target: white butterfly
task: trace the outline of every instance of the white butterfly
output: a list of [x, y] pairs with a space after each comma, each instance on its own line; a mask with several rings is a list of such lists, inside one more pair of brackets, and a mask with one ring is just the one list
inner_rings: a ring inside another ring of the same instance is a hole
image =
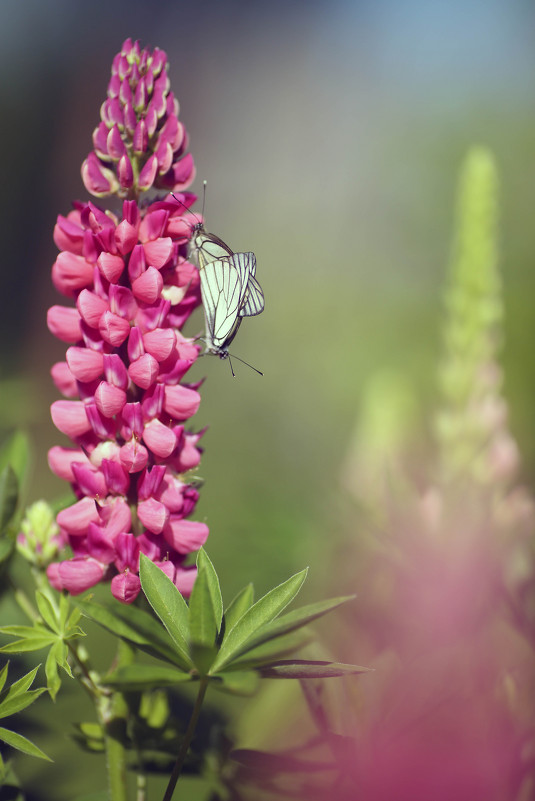
[[236, 335], [244, 317], [258, 315], [264, 310], [264, 297], [263, 292], [255, 276], [256, 268], [256, 256], [251, 252], [246, 253], [234, 253], [205, 263], [200, 270], [200, 280], [206, 327], [206, 352], [224, 359], [229, 357], [228, 349]]

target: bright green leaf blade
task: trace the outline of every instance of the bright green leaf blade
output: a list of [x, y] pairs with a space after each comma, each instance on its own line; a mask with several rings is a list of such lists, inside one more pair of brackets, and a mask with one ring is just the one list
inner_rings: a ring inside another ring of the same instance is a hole
[[159, 659], [164, 659], [185, 669], [191, 669], [189, 657], [187, 661], [179, 654], [173, 644], [167, 637], [152, 616], [134, 606], [123, 607], [116, 609], [112, 612], [106, 608], [94, 602], [76, 600], [75, 602], [85, 615], [117, 636], [134, 643], [143, 650]]
[[140, 553], [140, 576], [142, 588], [150, 604], [167, 630], [177, 649], [189, 667], [193, 667], [188, 652], [189, 622], [189, 612], [186, 602], [176, 587], [160, 568], [144, 555]]
[[305, 569], [273, 589], [260, 599], [241, 617], [230, 631], [226, 633], [219, 653], [212, 667], [212, 673], [216, 673], [232, 659], [243, 647], [262, 625], [270, 622], [279, 615], [298, 593], [306, 577], [308, 569]]
[[25, 737], [2, 727], [0, 727], [0, 739], [12, 747], [24, 753], [50, 761], [53, 761], [33, 743]]
[[[39, 624], [37, 626], [17, 625], [11, 625], [5, 626], [0, 628], [0, 633], [18, 637], [25, 638], [32, 635], [37, 629]], [[42, 626], [39, 630], [41, 634], [50, 634]]]
[[0, 473], [0, 533], [4, 532], [8, 524], [13, 517], [15, 513], [18, 501], [18, 482], [16, 474], [9, 464]]
[[[68, 630], [76, 628], [82, 616], [82, 611], [78, 608], [74, 608], [68, 618], [66, 622], [63, 619], [63, 610], [61, 613], [61, 623], [64, 630]], [[64, 597], [66, 598], [66, 596], [61, 596]]]
[[1, 647], [0, 650], [1, 653], [21, 653], [35, 651], [48, 647], [56, 640], [56, 636], [52, 632], [48, 633], [37, 632], [30, 636], [20, 639]]
[[26, 433], [18, 430], [5, 442], [0, 451], [0, 470], [3, 470], [9, 464], [17, 476], [19, 485], [23, 485], [28, 473], [31, 462], [31, 450], [29, 438]]
[[59, 676], [56, 655], [59, 645], [60, 657], [61, 659], [61, 647], [63, 644], [61, 641], [52, 646], [48, 654], [45, 665], [45, 673], [47, 681], [47, 688], [51, 698], [54, 701], [61, 686], [61, 680]]
[[190, 640], [193, 645], [206, 649], [210, 649], [215, 646], [218, 633], [218, 629], [215, 612], [206, 568], [202, 568], [198, 572], [191, 595], [189, 604], [190, 618]]
[[9, 662], [7, 662], [2, 669], [0, 673], [0, 692], [3, 690], [7, 677], [8, 670], [9, 666]]
[[292, 679], [322, 678], [337, 677], [353, 674], [372, 672], [373, 669], [359, 666], [340, 663], [324, 661], [300, 660], [282, 660], [282, 661], [261, 667], [257, 670], [263, 678]]
[[142, 664], [126, 665], [104, 677], [103, 683], [121, 690], [143, 690], [158, 687], [172, 686], [181, 683], [197, 680], [198, 677], [193, 676], [189, 673], [174, 669]]
[[214, 612], [217, 631], [218, 635], [221, 628], [223, 613], [223, 604], [219, 580], [214, 567], [205, 550], [201, 547], [198, 553], [197, 562], [198, 572], [202, 570], [206, 571], [206, 578]]
[[260, 628], [235, 655], [241, 655], [266, 642], [277, 638], [304, 626], [316, 619], [324, 615], [355, 597], [353, 595], [330, 599], [312, 604], [293, 611]]
[[254, 600], [254, 591], [253, 584], [249, 583], [234, 598], [224, 613], [224, 622], [226, 631], [230, 631], [238, 621], [253, 604]]
[[46, 691], [45, 687], [33, 690], [28, 690], [21, 694], [17, 694], [13, 696], [7, 696], [0, 704], [0, 718], [7, 717], [20, 711], [28, 707], [41, 695]]
[[[6, 691], [5, 695], [15, 695], [23, 693], [30, 687], [34, 680], [38, 669], [40, 665], [38, 665], [18, 680], [12, 684], [10, 688]], [[5, 696], [0, 696], [1, 699]]]
[[57, 612], [49, 597], [40, 591], [36, 591], [36, 601], [39, 612], [43, 620], [53, 632], [59, 633], [58, 618]]

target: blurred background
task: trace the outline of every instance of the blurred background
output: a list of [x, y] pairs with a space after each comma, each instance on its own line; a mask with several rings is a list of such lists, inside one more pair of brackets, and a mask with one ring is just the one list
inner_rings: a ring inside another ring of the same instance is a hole
[[[46, 308], [61, 301], [51, 285], [50, 270], [57, 253], [51, 236], [57, 213], [67, 214], [73, 199], [88, 199], [79, 176], [105, 94], [112, 59], [127, 36], [168, 52], [172, 89], [179, 100], [197, 169], [196, 192], [207, 179], [206, 226], [238, 251], [254, 250], [266, 299], [265, 314], [245, 322], [233, 346], [236, 354], [264, 372], [263, 378], [237, 362], [235, 380], [224, 362], [201, 359], [191, 377], [207, 376], [196, 428], [208, 425], [200, 474], [205, 481], [197, 516], [211, 526], [208, 550], [220, 573], [227, 601], [250, 579], [261, 593], [307, 564], [311, 567], [307, 599], [340, 592], [360, 592], [347, 563], [339, 582], [336, 554], [359, 529], [344, 525], [342, 471], [358, 421], [363, 389], [378, 372], [392, 370], [410, 382], [422, 451], [430, 434], [425, 415], [436, 396], [443, 286], [451, 249], [456, 185], [461, 162], [472, 143], [486, 145], [495, 153], [500, 177], [500, 243], [506, 317], [503, 362], [511, 428], [521, 448], [523, 480], [532, 484], [535, 467], [533, 264], [535, 242], [532, 218], [535, 201], [535, 6], [526, 0], [377, 0], [318, 0], [260, 3], [243, 0], [72, 3], [67, 0], [4, 0], [0, 5], [0, 89], [4, 123], [1, 128], [4, 176], [1, 196], [4, 246], [0, 282], [3, 311], [0, 320], [0, 429], [6, 436], [16, 425], [29, 429], [36, 449], [29, 500], [59, 496], [66, 489], [48, 470], [45, 451], [62, 439], [50, 422], [49, 405], [58, 397], [48, 372], [65, 350], [46, 330]], [[200, 311], [189, 332], [203, 328]], [[358, 642], [349, 656], [359, 662]]]

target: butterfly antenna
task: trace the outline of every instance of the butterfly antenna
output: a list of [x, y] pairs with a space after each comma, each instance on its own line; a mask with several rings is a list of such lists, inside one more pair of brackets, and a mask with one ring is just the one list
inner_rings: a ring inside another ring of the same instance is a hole
[[202, 211], [201, 213], [202, 219], [204, 219], [205, 202], [206, 194], [207, 181], [205, 179], [203, 182], [203, 192]]
[[[197, 221], [200, 222], [199, 218], [198, 220], [198, 215], [194, 212], [187, 206], [172, 192], [170, 192], [171, 195], [175, 200], [178, 203], [185, 209], [185, 211], [191, 214], [196, 217]], [[203, 213], [204, 211], [204, 188], [203, 190]], [[201, 216], [201, 221], [203, 218], [203, 216]], [[206, 182], [203, 183], [206, 184]], [[193, 227], [192, 230], [193, 232]]]
[[[236, 359], [252, 369], [260, 375], [262, 376], [265, 374], [244, 360], [234, 354], [231, 356]], [[229, 362], [230, 360], [230, 355], [232, 354], [229, 354]], [[234, 376], [234, 371], [232, 371], [232, 372]], [[231, 368], [232, 369], [232, 365]]]
[[229, 363], [229, 364], [231, 371], [233, 377], [235, 377], [235, 372], [234, 372], [230, 356], [230, 353], [228, 357]]

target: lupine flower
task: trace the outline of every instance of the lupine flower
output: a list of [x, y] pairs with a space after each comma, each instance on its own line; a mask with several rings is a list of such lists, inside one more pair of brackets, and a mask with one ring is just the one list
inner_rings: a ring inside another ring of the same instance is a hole
[[196, 197], [182, 193], [180, 203], [168, 195], [142, 206], [136, 197], [151, 186], [181, 191], [193, 180], [192, 156], [183, 156], [187, 134], [177, 118], [178, 105], [169, 89], [165, 53], [156, 49], [151, 53], [128, 40], [114, 60], [108, 95], [101, 112], [102, 121], [94, 134], [94, 148], [81, 170], [86, 188], [95, 195], [115, 194], [125, 198], [119, 216], [92, 204], [78, 202], [66, 217], [59, 215], [53, 237], [60, 251], [51, 271], [56, 290], [74, 301], [74, 307], [54, 306], [48, 310], [48, 328], [58, 338], [69, 345], [64, 361], [52, 366], [52, 378], [65, 399], [52, 403], [51, 414], [55, 426], [74, 442], [74, 447], [54, 446], [49, 453], [49, 464], [54, 474], [71, 483], [77, 501], [56, 516], [60, 532], [72, 549], [73, 557], [47, 567], [52, 585], [76, 595], [101, 581], [111, 581], [111, 591], [118, 600], [130, 603], [140, 591], [138, 572], [140, 551], [160, 566], [185, 596], [190, 594], [197, 570], [184, 564], [187, 555], [204, 544], [209, 530], [204, 523], [189, 520], [199, 496], [185, 475], [200, 463], [199, 434], [186, 430], [185, 423], [197, 411], [200, 400], [198, 385], [180, 383], [199, 354], [199, 347], [179, 330], [200, 302], [198, 270], [187, 261], [187, 244], [192, 227], [182, 215]]

